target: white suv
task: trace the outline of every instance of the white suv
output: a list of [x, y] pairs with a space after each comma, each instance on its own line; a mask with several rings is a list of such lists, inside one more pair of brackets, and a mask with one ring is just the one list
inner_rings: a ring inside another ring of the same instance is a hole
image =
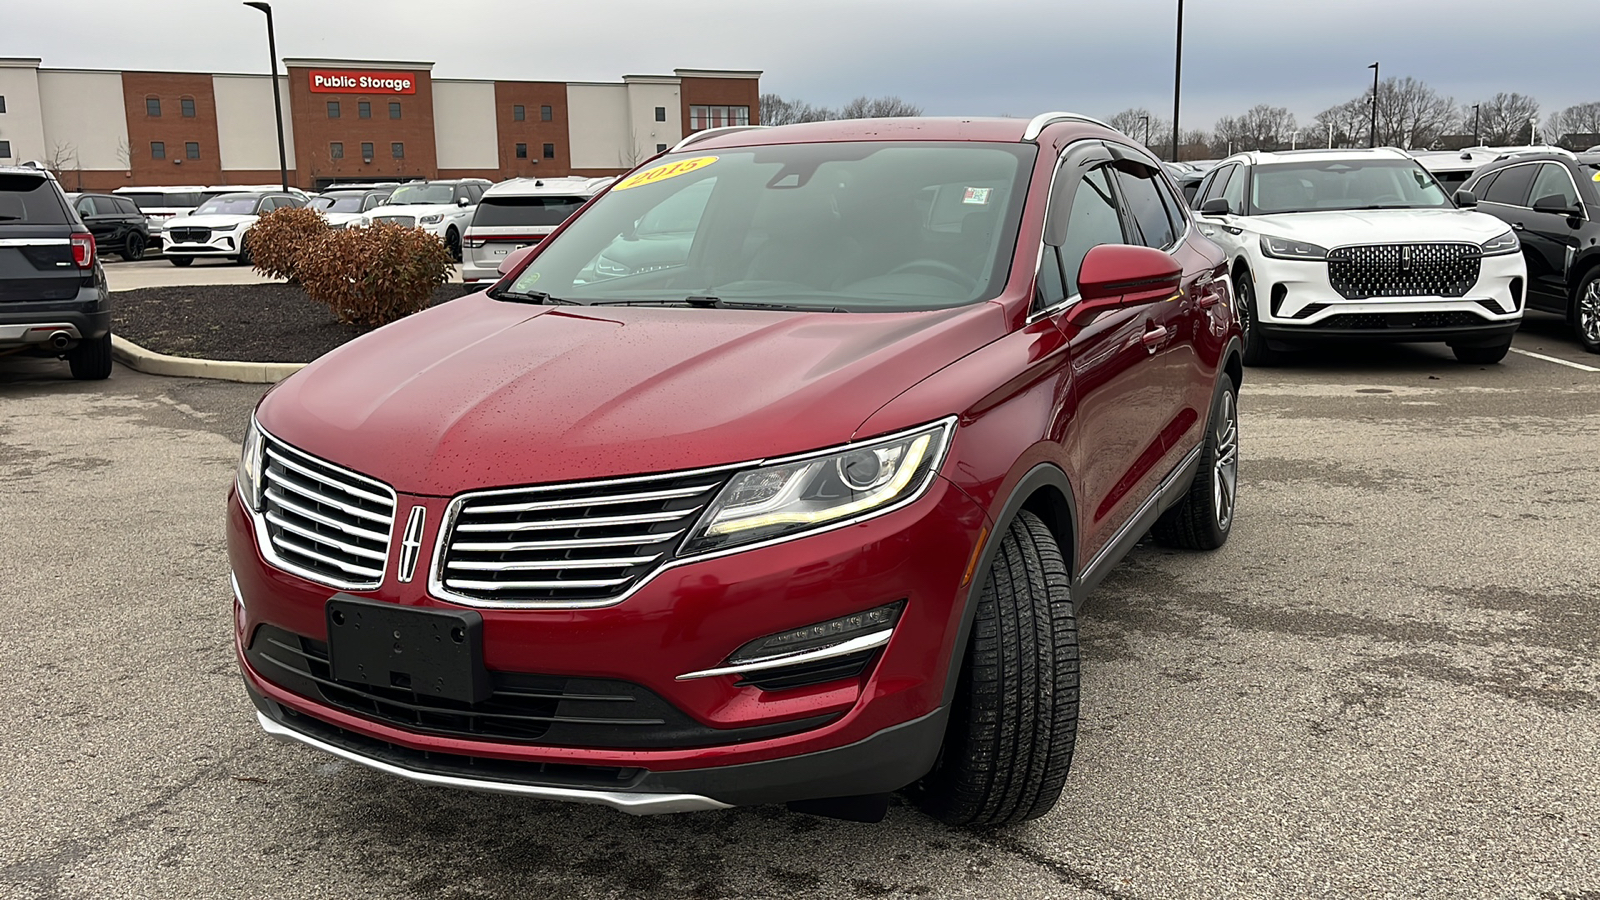
[[557, 178], [517, 178], [496, 184], [485, 192], [464, 234], [462, 277], [464, 282], [499, 279], [499, 265], [514, 251], [540, 242], [591, 198], [613, 182], [615, 178], [570, 176]]
[[441, 238], [449, 248], [452, 258], [459, 262], [462, 258], [462, 236], [490, 182], [483, 179], [408, 182], [395, 189], [385, 204], [369, 211], [365, 216], [365, 224], [385, 222], [423, 229]]
[[1506, 355], [1522, 317], [1526, 272], [1516, 235], [1499, 219], [1470, 210], [1476, 200], [1464, 192], [1449, 198], [1435, 179], [1403, 150], [1373, 149], [1242, 153], [1223, 161], [1200, 183], [1195, 200], [1200, 230], [1228, 252], [1245, 340], [1244, 362], [1252, 365], [1271, 364], [1283, 350], [1314, 341], [1339, 340], [1447, 343], [1463, 363], [1496, 363]]
[[226, 257], [245, 265], [251, 264], [247, 233], [260, 216], [279, 208], [304, 206], [304, 200], [298, 196], [277, 191], [242, 191], [222, 194], [206, 200], [190, 214], [173, 217], [165, 225], [164, 254], [174, 266], [187, 266], [200, 257]]

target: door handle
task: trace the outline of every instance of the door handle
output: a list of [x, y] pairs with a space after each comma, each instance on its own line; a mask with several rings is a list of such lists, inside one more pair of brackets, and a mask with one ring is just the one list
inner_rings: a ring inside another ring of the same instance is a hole
[[1149, 352], [1154, 353], [1165, 341], [1169, 333], [1168, 329], [1163, 326], [1157, 326], [1149, 330], [1145, 331], [1141, 339]]
[[1520, 222], [1514, 222], [1511, 226], [1513, 230], [1521, 232], [1525, 230], [1525, 226]]

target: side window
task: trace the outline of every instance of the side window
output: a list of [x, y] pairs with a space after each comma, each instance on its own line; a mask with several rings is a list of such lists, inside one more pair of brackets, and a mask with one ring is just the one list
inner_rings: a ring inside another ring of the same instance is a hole
[[1034, 311], [1051, 308], [1063, 302], [1067, 296], [1065, 282], [1062, 275], [1060, 256], [1057, 248], [1044, 244], [1036, 285], [1036, 293], [1034, 301]]
[[272, 211], [277, 208], [277, 202], [276, 198], [270, 197], [264, 197], [258, 205], [257, 214], [263, 215]]
[[96, 214], [92, 198], [85, 196], [78, 199], [75, 205], [76, 211], [80, 217], [88, 217]]
[[1185, 210], [1186, 204], [1175, 192], [1168, 179], [1159, 173], [1151, 179], [1165, 205], [1170, 225], [1173, 231], [1174, 238], [1183, 234], [1188, 225]]
[[455, 193], [454, 198], [457, 203], [462, 200], [466, 200], [470, 202], [471, 198], [465, 184], [458, 184], [455, 189]]
[[1481, 198], [1486, 201], [1504, 205], [1525, 206], [1536, 166], [1528, 165], [1519, 165], [1502, 170], [1488, 190]]
[[1174, 243], [1175, 235], [1163, 201], [1156, 186], [1153, 171], [1141, 165], [1124, 163], [1115, 168], [1116, 178], [1130, 214], [1141, 235], [1144, 245], [1159, 249], [1165, 249]]
[[1533, 184], [1529, 204], [1531, 206], [1543, 199], [1558, 196], [1567, 207], [1576, 207], [1579, 200], [1574, 183], [1563, 164], [1548, 162], [1539, 166]]
[[116, 203], [120, 211], [125, 215], [129, 215], [138, 216], [142, 215], [136, 205], [131, 201], [124, 198], [116, 198]]
[[382, 205], [382, 199], [381, 195], [375, 194], [370, 194], [364, 197], [361, 208], [363, 212], [367, 211]]
[[1480, 200], [1484, 199], [1487, 192], [1498, 175], [1500, 171], [1494, 171], [1486, 174], [1476, 181], [1470, 189], [1474, 192], [1476, 197]]
[[1101, 166], [1086, 175], [1074, 195], [1068, 215], [1066, 235], [1060, 250], [1062, 274], [1064, 278], [1065, 292], [1069, 297], [1077, 293], [1077, 277], [1084, 258], [1092, 247], [1104, 244], [1120, 244], [1126, 241], [1110, 181], [1109, 166]]
[[1246, 186], [1249, 174], [1248, 169], [1242, 165], [1235, 165], [1230, 173], [1228, 182], [1223, 188], [1220, 196], [1228, 201], [1230, 210], [1236, 215], [1245, 214], [1244, 201]]
[[1208, 195], [1219, 173], [1214, 169], [1203, 177], [1197, 186], [1194, 193], [1193, 202], [1196, 208], [1201, 204]]

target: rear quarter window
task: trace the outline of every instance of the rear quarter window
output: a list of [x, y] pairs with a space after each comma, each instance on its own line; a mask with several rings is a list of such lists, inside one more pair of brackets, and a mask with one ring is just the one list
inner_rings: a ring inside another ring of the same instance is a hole
[[65, 225], [71, 223], [67, 210], [49, 179], [29, 175], [15, 174], [0, 174], [0, 229], [10, 225]]

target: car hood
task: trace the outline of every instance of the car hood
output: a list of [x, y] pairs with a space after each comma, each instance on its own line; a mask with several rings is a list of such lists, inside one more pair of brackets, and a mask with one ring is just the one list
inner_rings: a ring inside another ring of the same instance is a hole
[[1311, 212], [1256, 216], [1247, 220], [1251, 229], [1261, 234], [1309, 242], [1327, 248], [1350, 244], [1438, 242], [1485, 242], [1509, 230], [1505, 223], [1487, 214], [1458, 209], [1412, 209], [1408, 210], [1363, 210]]
[[443, 213], [448, 214], [460, 211], [469, 211], [472, 207], [459, 207], [455, 203], [447, 204], [387, 205], [374, 208], [364, 215], [375, 219], [381, 216], [412, 216], [419, 219], [426, 215]]
[[165, 219], [165, 229], [193, 227], [198, 228], [213, 228], [220, 226], [254, 223], [258, 217], [253, 215], [236, 215], [208, 214], [206, 215], [181, 215]]
[[543, 307], [500, 302], [478, 293], [421, 313], [348, 343], [282, 383], [263, 400], [257, 419], [268, 432], [302, 450], [380, 479], [406, 493], [445, 496], [472, 489], [681, 470], [777, 456], [845, 443], [871, 414], [916, 382], [1005, 333], [1004, 312], [993, 302], [934, 312], [879, 314], [656, 308]]

